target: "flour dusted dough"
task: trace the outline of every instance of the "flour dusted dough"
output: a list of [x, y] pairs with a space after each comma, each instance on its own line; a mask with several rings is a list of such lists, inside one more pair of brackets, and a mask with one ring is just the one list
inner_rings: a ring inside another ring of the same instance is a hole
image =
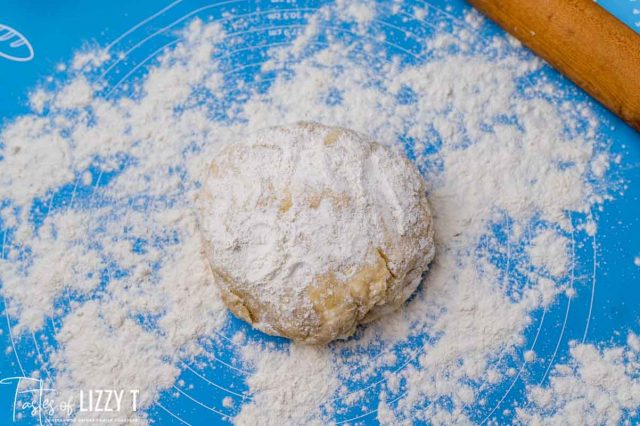
[[233, 313], [263, 332], [310, 344], [320, 344], [352, 335], [358, 324], [368, 322], [397, 309], [415, 290], [434, 255], [433, 228], [423, 180], [413, 165], [401, 154], [351, 130], [307, 122], [270, 128], [224, 148], [210, 165], [196, 204], [205, 253], [225, 303]]

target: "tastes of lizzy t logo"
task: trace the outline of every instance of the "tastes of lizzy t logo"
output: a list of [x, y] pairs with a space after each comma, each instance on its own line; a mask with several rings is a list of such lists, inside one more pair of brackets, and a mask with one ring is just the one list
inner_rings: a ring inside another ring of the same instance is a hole
[[64, 399], [56, 395], [55, 390], [47, 387], [43, 380], [30, 377], [15, 376], [0, 380], [0, 385], [7, 385], [14, 386], [12, 419], [14, 422], [29, 417], [37, 419], [41, 425], [49, 423], [72, 423], [77, 415], [83, 413], [83, 420], [89, 420], [93, 423], [110, 422], [136, 422], [136, 418], [129, 418], [128, 415], [137, 412], [138, 406], [139, 390], [109, 389], [86, 389], [78, 390], [76, 394], [68, 396]]

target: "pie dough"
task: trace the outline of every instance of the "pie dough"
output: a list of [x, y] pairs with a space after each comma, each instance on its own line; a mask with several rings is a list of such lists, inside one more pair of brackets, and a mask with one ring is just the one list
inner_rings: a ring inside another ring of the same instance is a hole
[[401, 153], [352, 130], [309, 122], [302, 122], [291, 125], [268, 128], [223, 148], [209, 165], [195, 204], [203, 243], [203, 250], [225, 303], [234, 314], [263, 332], [310, 344], [320, 344], [352, 335], [359, 324], [371, 321], [399, 308], [418, 286], [435, 253], [432, 220], [423, 180], [413, 164]]

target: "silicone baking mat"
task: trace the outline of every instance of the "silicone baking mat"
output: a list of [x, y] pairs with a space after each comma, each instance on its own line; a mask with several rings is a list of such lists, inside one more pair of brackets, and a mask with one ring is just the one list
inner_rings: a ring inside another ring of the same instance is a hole
[[[238, 65], [253, 63], [271, 44], [289, 42], [297, 32], [287, 30], [303, 25], [306, 17], [324, 3], [320, 1], [202, 1], [198, 0], [168, 1], [33, 1], [5, 0], [0, 9], [0, 24], [18, 31], [23, 41], [13, 48], [0, 51], [0, 117], [5, 121], [28, 111], [27, 96], [30, 90], [54, 72], [58, 64], [68, 62], [73, 52], [90, 45], [109, 46], [125, 55], [105, 66], [106, 79], [114, 88], [140, 76], [162, 48], [176, 40], [176, 31], [195, 17], [229, 23], [236, 17], [250, 19], [250, 32], [237, 34], [241, 42], [235, 49], [246, 47], [244, 56], [237, 56]], [[623, 345], [628, 328], [638, 327], [640, 318], [640, 268], [633, 263], [640, 253], [640, 136], [594, 102], [594, 109], [602, 120], [604, 137], [611, 141], [611, 152], [623, 154], [621, 163], [613, 165], [615, 173], [625, 180], [628, 186], [623, 195], [608, 203], [603, 210], [593, 212], [598, 224], [597, 238], [576, 241], [579, 269], [576, 273], [576, 284], [582, 287], [576, 297], [561, 299], [544, 312], [536, 312], [526, 335], [528, 344], [544, 362], [527, 364], [526, 374], [530, 382], [544, 381], [553, 365], [566, 359], [570, 340]], [[149, 418], [158, 424], [226, 424], [236, 413], [244, 398], [246, 372], [234, 366], [225, 347], [212, 347], [217, 362], [184, 365], [180, 378], [190, 385], [187, 394], [176, 399], [174, 389], [169, 389], [149, 411]], [[39, 340], [47, 336], [35, 336], [31, 339], [13, 339], [10, 330], [12, 319], [3, 315], [0, 322], [2, 350], [0, 354], [0, 378], [18, 376], [39, 366], [42, 361], [36, 355]], [[474, 407], [472, 417], [478, 424], [492, 420], [500, 424], [511, 423], [513, 413], [507, 409], [524, 398], [524, 380], [519, 375], [487, 391], [487, 402], [481, 407]], [[433, 11], [427, 19], [453, 23], [459, 22], [470, 7], [461, 1], [407, 0], [403, 5], [426, 7]], [[640, 3], [634, 1], [608, 0], [598, 2], [634, 29], [640, 29]], [[376, 403], [371, 401], [370, 406], [344, 411], [335, 417], [336, 422], [376, 424]], [[12, 424], [13, 388], [0, 387], [0, 424]], [[353, 390], [363, 389], [375, 393], [376, 383], [353, 383]], [[565, 86], [571, 85], [553, 71], [547, 70], [552, 79]], [[237, 321], [231, 321], [226, 331], [231, 335], [236, 328], [247, 328]], [[230, 409], [221, 402], [226, 396], [236, 401]], [[487, 32], [487, 37], [502, 30], [492, 26]], [[246, 67], [242, 73], [256, 73], [256, 67]], [[37, 420], [28, 418], [18, 423], [29, 424]], [[587, 96], [578, 92], [574, 95], [582, 101]], [[522, 365], [514, 365], [517, 371], [523, 371]]]

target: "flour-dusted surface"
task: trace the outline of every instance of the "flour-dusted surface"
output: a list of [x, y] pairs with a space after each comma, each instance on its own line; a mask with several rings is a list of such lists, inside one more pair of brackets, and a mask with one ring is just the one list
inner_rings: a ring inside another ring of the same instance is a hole
[[607, 425], [620, 425], [630, 415], [634, 415], [640, 405], [640, 340], [636, 334], [628, 332], [626, 345], [607, 348], [598, 348], [593, 345], [570, 342], [570, 360], [568, 364], [559, 364], [554, 367], [548, 386], [531, 386], [528, 392], [528, 400], [524, 407], [517, 409], [518, 419], [527, 424]]
[[351, 130], [312, 122], [300, 122], [268, 128], [227, 146], [219, 152], [208, 166], [196, 204], [205, 254], [225, 302], [236, 315], [266, 333], [286, 337], [309, 344], [323, 344], [338, 338], [345, 339], [353, 334], [358, 324], [369, 322], [398, 309], [417, 288], [434, 255], [433, 225], [423, 179], [404, 155]]
[[[602, 311], [618, 319], [636, 311], [627, 281], [616, 282], [617, 268], [632, 267], [638, 248], [601, 260], [602, 251], [634, 235], [610, 203], [620, 203], [634, 194], [635, 141], [606, 140], [602, 110], [561, 82], [515, 42], [491, 29], [478, 15], [461, 10], [458, 1], [438, 8], [426, 3], [336, 2], [317, 9], [317, 2], [278, 3], [273, 11], [214, 5], [182, 20], [164, 51], [139, 43], [140, 58], [126, 52], [150, 33], [131, 34], [135, 41], [113, 46], [110, 51], [89, 48], [75, 56], [65, 72], [32, 93], [32, 113], [6, 123], [0, 136], [2, 247], [0, 274], [7, 326], [3, 331], [13, 375], [28, 375], [55, 389], [55, 400], [78, 400], [79, 391], [98, 388], [139, 389], [135, 413], [129, 392], [121, 413], [76, 412], [82, 420], [136, 418], [146, 422], [217, 422], [279, 424], [384, 423], [470, 423], [559, 422], [586, 406], [594, 419], [636, 420], [635, 399], [617, 389], [639, 383], [632, 365], [638, 324], [632, 320], [603, 327]], [[361, 328], [352, 339], [320, 348], [299, 347], [257, 332], [226, 312], [204, 259], [192, 203], [204, 184], [201, 177], [226, 141], [242, 140], [260, 128], [299, 121], [317, 121], [351, 128], [406, 153], [424, 176], [432, 206], [438, 255], [424, 284], [402, 310]], [[627, 303], [609, 304], [615, 289]], [[149, 22], [150, 32], [163, 28], [161, 22]]]

